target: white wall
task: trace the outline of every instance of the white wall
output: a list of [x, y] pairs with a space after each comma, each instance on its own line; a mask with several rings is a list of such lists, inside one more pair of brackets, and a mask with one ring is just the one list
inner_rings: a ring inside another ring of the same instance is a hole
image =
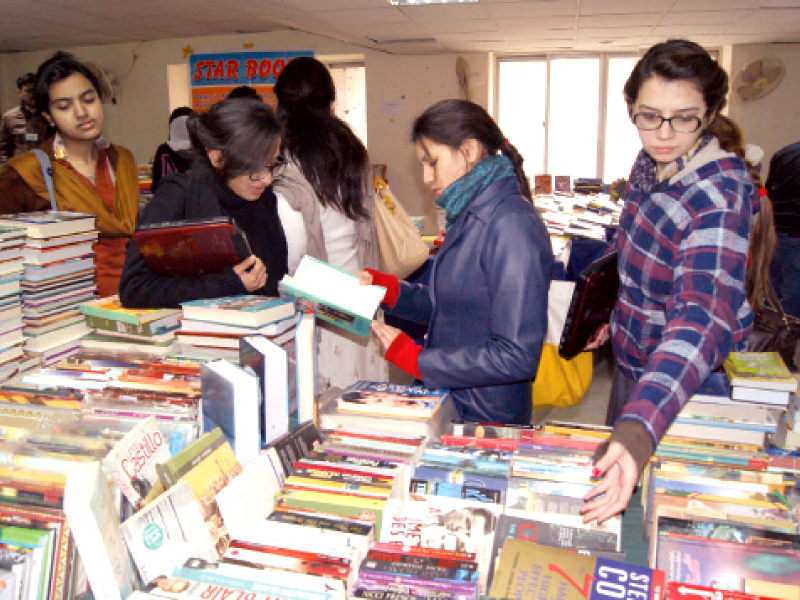
[[781, 58], [785, 64], [785, 74], [780, 86], [767, 96], [744, 104], [734, 92], [730, 97], [729, 116], [735, 120], [742, 128], [746, 142], [761, 146], [765, 152], [763, 174], [766, 176], [770, 159], [775, 152], [789, 144], [800, 141], [800, 60], [800, 44], [785, 44], [753, 44], [733, 46], [730, 72], [732, 81], [745, 65], [755, 59], [773, 56]]
[[[429, 230], [433, 228], [435, 221], [433, 205], [428, 192], [419, 183], [421, 171], [417, 164], [410, 138], [411, 122], [429, 105], [439, 100], [459, 96], [455, 68], [456, 55], [410, 56], [393, 56], [314, 35], [291, 31], [271, 33], [207, 37], [64, 49], [72, 52], [82, 60], [96, 62], [122, 80], [117, 105], [106, 105], [104, 133], [109, 140], [130, 148], [139, 164], [148, 163], [158, 145], [167, 138], [169, 108], [167, 65], [189, 61], [183, 57], [183, 47], [189, 46], [197, 53], [243, 50], [243, 44], [253, 43], [252, 50], [310, 50], [323, 55], [364, 54], [367, 76], [367, 116], [368, 144], [372, 162], [388, 164], [388, 176], [392, 189], [411, 214], [428, 216]], [[40, 63], [51, 55], [52, 51], [0, 55], [0, 105], [5, 110], [18, 102], [14, 81], [21, 72], [34, 71]], [[487, 107], [488, 97], [487, 75], [488, 63], [484, 54], [467, 55], [473, 87], [473, 100]]]

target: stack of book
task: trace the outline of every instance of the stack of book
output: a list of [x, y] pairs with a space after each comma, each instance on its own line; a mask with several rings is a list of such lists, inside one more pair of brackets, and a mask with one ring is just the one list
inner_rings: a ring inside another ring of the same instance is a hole
[[775, 432], [769, 436], [769, 442], [771, 447], [780, 449], [797, 454], [797, 449], [800, 448], [800, 396], [794, 392], [790, 398], [790, 402], [786, 409], [780, 417]]
[[198, 300], [182, 303], [182, 317], [176, 334], [179, 352], [188, 355], [200, 354], [208, 357], [238, 360], [239, 350], [239, 339], [246, 335], [265, 335], [275, 339], [279, 345], [292, 337], [291, 331], [296, 323], [295, 309], [293, 300], [260, 296], [243, 295], [222, 298]]
[[94, 331], [81, 340], [81, 347], [120, 355], [141, 354], [159, 356], [167, 356], [172, 348], [181, 313], [179, 309], [128, 309], [121, 306], [118, 295], [82, 303], [79, 307], [86, 325]]
[[321, 430], [332, 430], [345, 425], [367, 428], [373, 431], [425, 437], [436, 440], [446, 431], [452, 419], [456, 418], [455, 406], [447, 390], [426, 388], [418, 385], [409, 385], [380, 382], [359, 381], [345, 390], [333, 387], [320, 397], [318, 411], [318, 423]]
[[94, 297], [96, 288], [93, 244], [97, 239], [94, 215], [55, 211], [46, 211], [5, 216], [0, 221], [0, 226], [23, 227], [26, 231], [26, 242], [22, 251], [25, 265], [21, 286], [23, 291], [23, 320], [25, 324], [26, 350], [31, 354], [40, 358], [43, 364], [48, 365], [78, 351], [80, 338], [89, 332], [78, 309], [80, 303]]
[[26, 234], [25, 229], [17, 227], [0, 227], [0, 383], [18, 372], [24, 344], [22, 312], [21, 281], [24, 271], [22, 251]]
[[797, 392], [798, 382], [786, 366], [779, 353], [775, 352], [731, 352], [724, 362], [723, 367], [730, 381], [732, 399], [736, 401], [769, 406], [780, 409], [785, 409], [789, 403], [791, 394]]

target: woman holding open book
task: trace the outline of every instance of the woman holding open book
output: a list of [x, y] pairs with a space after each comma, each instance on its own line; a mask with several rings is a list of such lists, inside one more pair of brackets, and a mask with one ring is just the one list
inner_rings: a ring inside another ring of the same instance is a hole
[[[139, 207], [139, 186], [136, 163], [132, 154], [125, 148], [109, 143], [102, 135], [104, 117], [99, 83], [94, 73], [69, 53], [58, 52], [39, 66], [34, 83], [34, 97], [37, 110], [49, 127], [40, 149], [48, 156], [51, 165], [53, 191], [58, 210], [97, 214], [96, 224], [100, 238], [94, 246], [96, 257], [96, 281], [101, 297], [116, 294], [125, 254], [125, 247], [134, 229]], [[10, 159], [0, 172], [0, 214], [31, 212], [51, 209], [51, 202], [42, 167], [35, 154], [28, 152]]]
[[[610, 334], [617, 366], [609, 404], [609, 424], [614, 424], [613, 434], [595, 466], [604, 479], [588, 494], [583, 513], [585, 521], [603, 521], [625, 509], [644, 466], [685, 402], [731, 351], [743, 350], [754, 318], [747, 300], [745, 280], [754, 210], [759, 197], [738, 135], [731, 135], [730, 122], [720, 116], [728, 90], [728, 76], [719, 64], [698, 44], [682, 40], [673, 40], [653, 46], [635, 66], [623, 90], [632, 122], [637, 127], [643, 147], [631, 170], [616, 242], [620, 287], [618, 300], [611, 317]], [[595, 348], [608, 333], [602, 334], [588, 349]]]
[[540, 216], [530, 201], [530, 190], [522, 168], [522, 158], [483, 108], [464, 100], [444, 100], [428, 108], [414, 123], [412, 136], [423, 171], [423, 181], [432, 189], [436, 204], [447, 212], [447, 234], [432, 268], [429, 285], [402, 283], [395, 277], [372, 270], [363, 271], [361, 281], [387, 287], [383, 305], [392, 313], [407, 319], [428, 324], [428, 333], [423, 346], [416, 345], [408, 335], [381, 322], [373, 321], [373, 331], [386, 349], [386, 359], [420, 379], [427, 388], [449, 388], [462, 421], [529, 424], [532, 412], [531, 379], [536, 375], [546, 330], [548, 291], [553, 264], [550, 240]]
[[143, 211], [138, 225], [222, 216], [230, 217], [249, 241], [252, 254], [237, 265], [225, 267], [221, 272], [190, 276], [167, 276], [154, 274], [134, 243], [129, 244], [119, 290], [121, 304], [130, 308], [172, 308], [191, 300], [262, 292], [270, 296], [277, 296], [277, 283], [287, 272], [286, 240], [277, 212], [277, 202], [271, 188], [273, 177], [283, 170], [285, 163], [280, 155], [281, 128], [271, 108], [259, 100], [235, 98], [214, 104], [206, 113], [190, 115], [187, 122], [192, 147], [199, 158], [188, 172], [164, 176], [157, 192]]

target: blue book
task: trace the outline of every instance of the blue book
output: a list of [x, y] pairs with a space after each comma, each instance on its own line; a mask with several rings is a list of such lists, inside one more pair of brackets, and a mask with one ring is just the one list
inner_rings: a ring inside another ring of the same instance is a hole
[[182, 303], [184, 318], [245, 327], [260, 327], [272, 322], [288, 318], [294, 314], [295, 308], [293, 300], [283, 298], [252, 295], [241, 295], [209, 299], [200, 299]]

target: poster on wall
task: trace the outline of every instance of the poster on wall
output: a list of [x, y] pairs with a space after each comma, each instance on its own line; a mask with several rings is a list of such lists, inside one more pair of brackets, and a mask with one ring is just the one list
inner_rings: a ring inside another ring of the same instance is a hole
[[263, 100], [275, 108], [276, 100], [273, 90], [275, 81], [286, 64], [294, 58], [302, 56], [314, 56], [312, 51], [279, 52], [254, 52], [247, 52], [196, 54], [190, 56], [190, 71], [192, 99], [192, 108], [197, 111], [205, 111], [213, 104], [225, 98], [232, 89], [242, 85], [247, 85], [254, 88], [259, 93]]

